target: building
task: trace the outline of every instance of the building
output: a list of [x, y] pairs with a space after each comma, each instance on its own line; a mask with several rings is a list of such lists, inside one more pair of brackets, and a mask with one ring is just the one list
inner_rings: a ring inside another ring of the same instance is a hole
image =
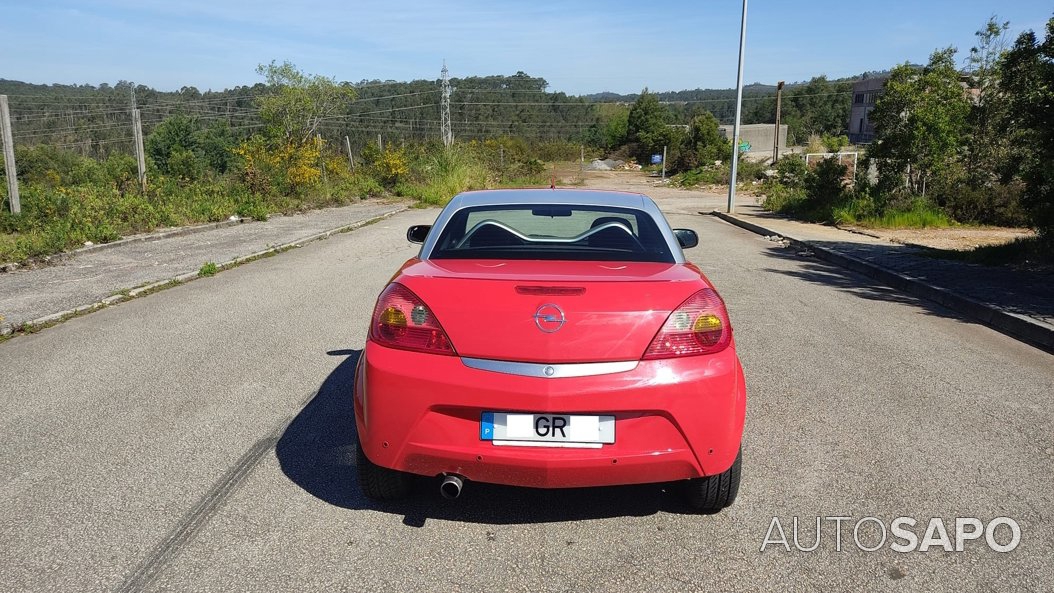
[[854, 83], [852, 88], [853, 98], [848, 125], [849, 139], [852, 144], [863, 144], [870, 143], [874, 137], [874, 127], [870, 120], [870, 113], [879, 97], [883, 92], [888, 76], [880, 76], [878, 77], [864, 78]]

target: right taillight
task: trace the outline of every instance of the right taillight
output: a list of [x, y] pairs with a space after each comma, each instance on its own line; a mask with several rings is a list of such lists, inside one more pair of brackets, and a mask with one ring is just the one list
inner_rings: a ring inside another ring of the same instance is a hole
[[647, 359], [671, 358], [715, 353], [725, 349], [731, 341], [731, 328], [726, 309], [722, 300], [714, 290], [708, 288], [699, 291], [691, 296], [674, 311], [670, 315], [649, 346], [642, 358]]
[[379, 344], [400, 349], [448, 355], [454, 355], [455, 351], [446, 333], [432, 312], [418, 296], [401, 284], [391, 283], [379, 296], [372, 316], [370, 332], [371, 339]]

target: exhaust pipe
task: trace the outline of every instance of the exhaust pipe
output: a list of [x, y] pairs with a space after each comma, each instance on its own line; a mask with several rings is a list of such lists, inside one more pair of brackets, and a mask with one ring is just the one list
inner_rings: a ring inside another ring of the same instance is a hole
[[463, 481], [461, 477], [452, 474], [445, 476], [440, 485], [440, 491], [443, 497], [447, 499], [457, 499], [461, 493], [463, 486]]

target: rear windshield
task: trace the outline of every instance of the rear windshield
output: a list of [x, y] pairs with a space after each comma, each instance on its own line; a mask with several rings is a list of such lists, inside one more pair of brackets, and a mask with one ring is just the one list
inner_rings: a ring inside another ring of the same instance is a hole
[[519, 259], [624, 261], [674, 263], [674, 255], [651, 215], [639, 210], [600, 206], [535, 205], [472, 206], [460, 210], [453, 215], [444, 228], [430, 256], [435, 259]]

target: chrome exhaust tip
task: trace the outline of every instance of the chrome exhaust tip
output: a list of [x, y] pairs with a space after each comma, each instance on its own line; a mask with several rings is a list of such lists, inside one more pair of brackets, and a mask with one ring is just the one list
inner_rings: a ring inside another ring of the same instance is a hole
[[460, 495], [464, 484], [462, 478], [456, 475], [446, 475], [440, 485], [440, 491], [443, 497], [447, 499], [457, 499]]

